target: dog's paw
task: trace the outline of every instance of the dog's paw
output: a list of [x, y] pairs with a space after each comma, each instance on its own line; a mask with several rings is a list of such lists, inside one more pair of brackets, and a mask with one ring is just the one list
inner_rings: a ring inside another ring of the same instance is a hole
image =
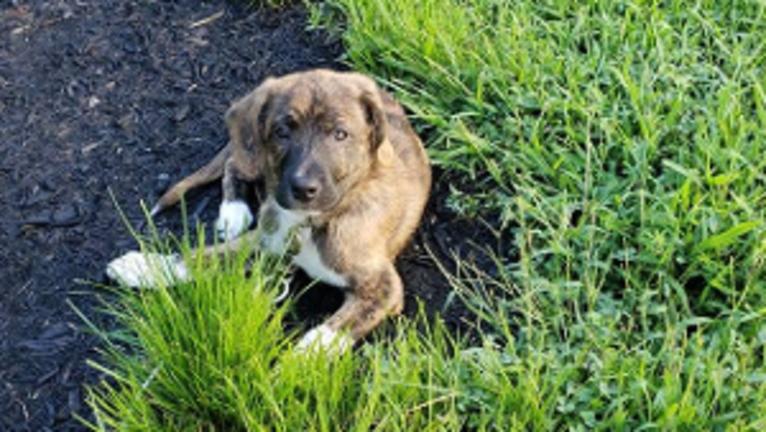
[[188, 281], [190, 273], [184, 262], [176, 255], [165, 255], [153, 253], [144, 253], [133, 251], [111, 261], [107, 266], [106, 275], [111, 279], [131, 287], [153, 287], [161, 285], [171, 285], [178, 282]]
[[298, 343], [295, 347], [295, 352], [301, 354], [307, 354], [324, 353], [330, 356], [340, 355], [350, 349], [353, 345], [353, 339], [349, 336], [345, 334], [337, 332], [326, 325], [321, 325], [310, 330]]
[[219, 215], [215, 225], [217, 235], [219, 239], [226, 241], [234, 239], [247, 230], [253, 221], [253, 215], [245, 202], [237, 200], [235, 201], [225, 201], [221, 203]]

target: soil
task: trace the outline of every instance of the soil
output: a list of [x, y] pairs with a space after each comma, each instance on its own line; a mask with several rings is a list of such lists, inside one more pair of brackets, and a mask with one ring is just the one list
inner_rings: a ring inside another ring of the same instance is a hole
[[[324, 33], [307, 30], [306, 11], [298, 6], [275, 11], [247, 9], [222, 2], [160, 1], [0, 0], [0, 431], [85, 430], [79, 418], [92, 419], [84, 399], [86, 388], [104, 378], [86, 362], [98, 358], [98, 339], [86, 330], [82, 316], [101, 325], [107, 319], [98, 309], [99, 290], [91, 281], [102, 281], [105, 263], [136, 245], [120, 216], [137, 225], [144, 217], [139, 201], [149, 204], [170, 184], [210, 159], [227, 140], [222, 117], [230, 102], [252, 89], [267, 76], [318, 67], [340, 68], [341, 44]], [[414, 315], [420, 298], [431, 316], [439, 312], [452, 328], [459, 328], [467, 313], [460, 304], [444, 309], [449, 293], [449, 285], [425, 250], [431, 250], [449, 267], [452, 249], [469, 253], [469, 239], [480, 243], [489, 236], [482, 224], [457, 218], [444, 207], [445, 180], [437, 174], [437, 184], [422, 227], [397, 264], [407, 288], [407, 315]], [[218, 187], [210, 187], [189, 198], [188, 205], [193, 220], [213, 222], [220, 197]], [[298, 303], [299, 314], [318, 316], [332, 309], [341, 297], [318, 286]], [[161, 229], [180, 233], [180, 214], [176, 209], [158, 217]]]

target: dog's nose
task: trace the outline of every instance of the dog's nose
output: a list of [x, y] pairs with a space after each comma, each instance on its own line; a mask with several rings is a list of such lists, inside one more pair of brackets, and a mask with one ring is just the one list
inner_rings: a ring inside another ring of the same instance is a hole
[[296, 200], [303, 202], [308, 202], [315, 198], [320, 188], [318, 180], [307, 176], [297, 175], [292, 177], [290, 185], [293, 196]]

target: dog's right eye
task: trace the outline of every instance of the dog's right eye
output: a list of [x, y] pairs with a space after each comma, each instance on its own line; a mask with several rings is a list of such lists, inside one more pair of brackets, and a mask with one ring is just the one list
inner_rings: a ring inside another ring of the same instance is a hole
[[274, 130], [274, 136], [279, 139], [285, 139], [289, 138], [291, 131], [289, 127], [284, 123], [281, 123], [277, 124]]

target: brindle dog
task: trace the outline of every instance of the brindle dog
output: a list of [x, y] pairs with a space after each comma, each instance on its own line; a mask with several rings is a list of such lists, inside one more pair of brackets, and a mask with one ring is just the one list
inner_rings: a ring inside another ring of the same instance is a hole
[[[325, 323], [311, 330], [297, 346], [303, 350], [320, 345], [335, 351], [347, 349], [380, 323], [386, 316], [400, 313], [403, 306], [403, 285], [393, 263], [419, 224], [431, 185], [430, 164], [422, 143], [412, 129], [401, 106], [370, 79], [360, 74], [315, 70], [269, 79], [232, 106], [226, 116], [231, 143], [205, 166], [171, 188], [152, 210], [156, 213], [178, 202], [189, 189], [223, 176], [224, 199], [216, 226], [225, 243], [204, 250], [205, 255], [216, 256], [252, 241], [275, 253], [287, 253], [291, 242], [298, 241], [291, 260], [310, 275], [345, 290], [345, 303]], [[178, 277], [184, 278], [188, 273], [183, 263], [172, 257], [154, 256], [133, 252], [110, 263], [107, 273], [132, 285], [151, 284], [148, 262], [152, 259], [171, 268]], [[259, 230], [246, 232], [252, 220], [246, 200], [248, 187], [254, 187], [261, 198], [258, 216]]]

